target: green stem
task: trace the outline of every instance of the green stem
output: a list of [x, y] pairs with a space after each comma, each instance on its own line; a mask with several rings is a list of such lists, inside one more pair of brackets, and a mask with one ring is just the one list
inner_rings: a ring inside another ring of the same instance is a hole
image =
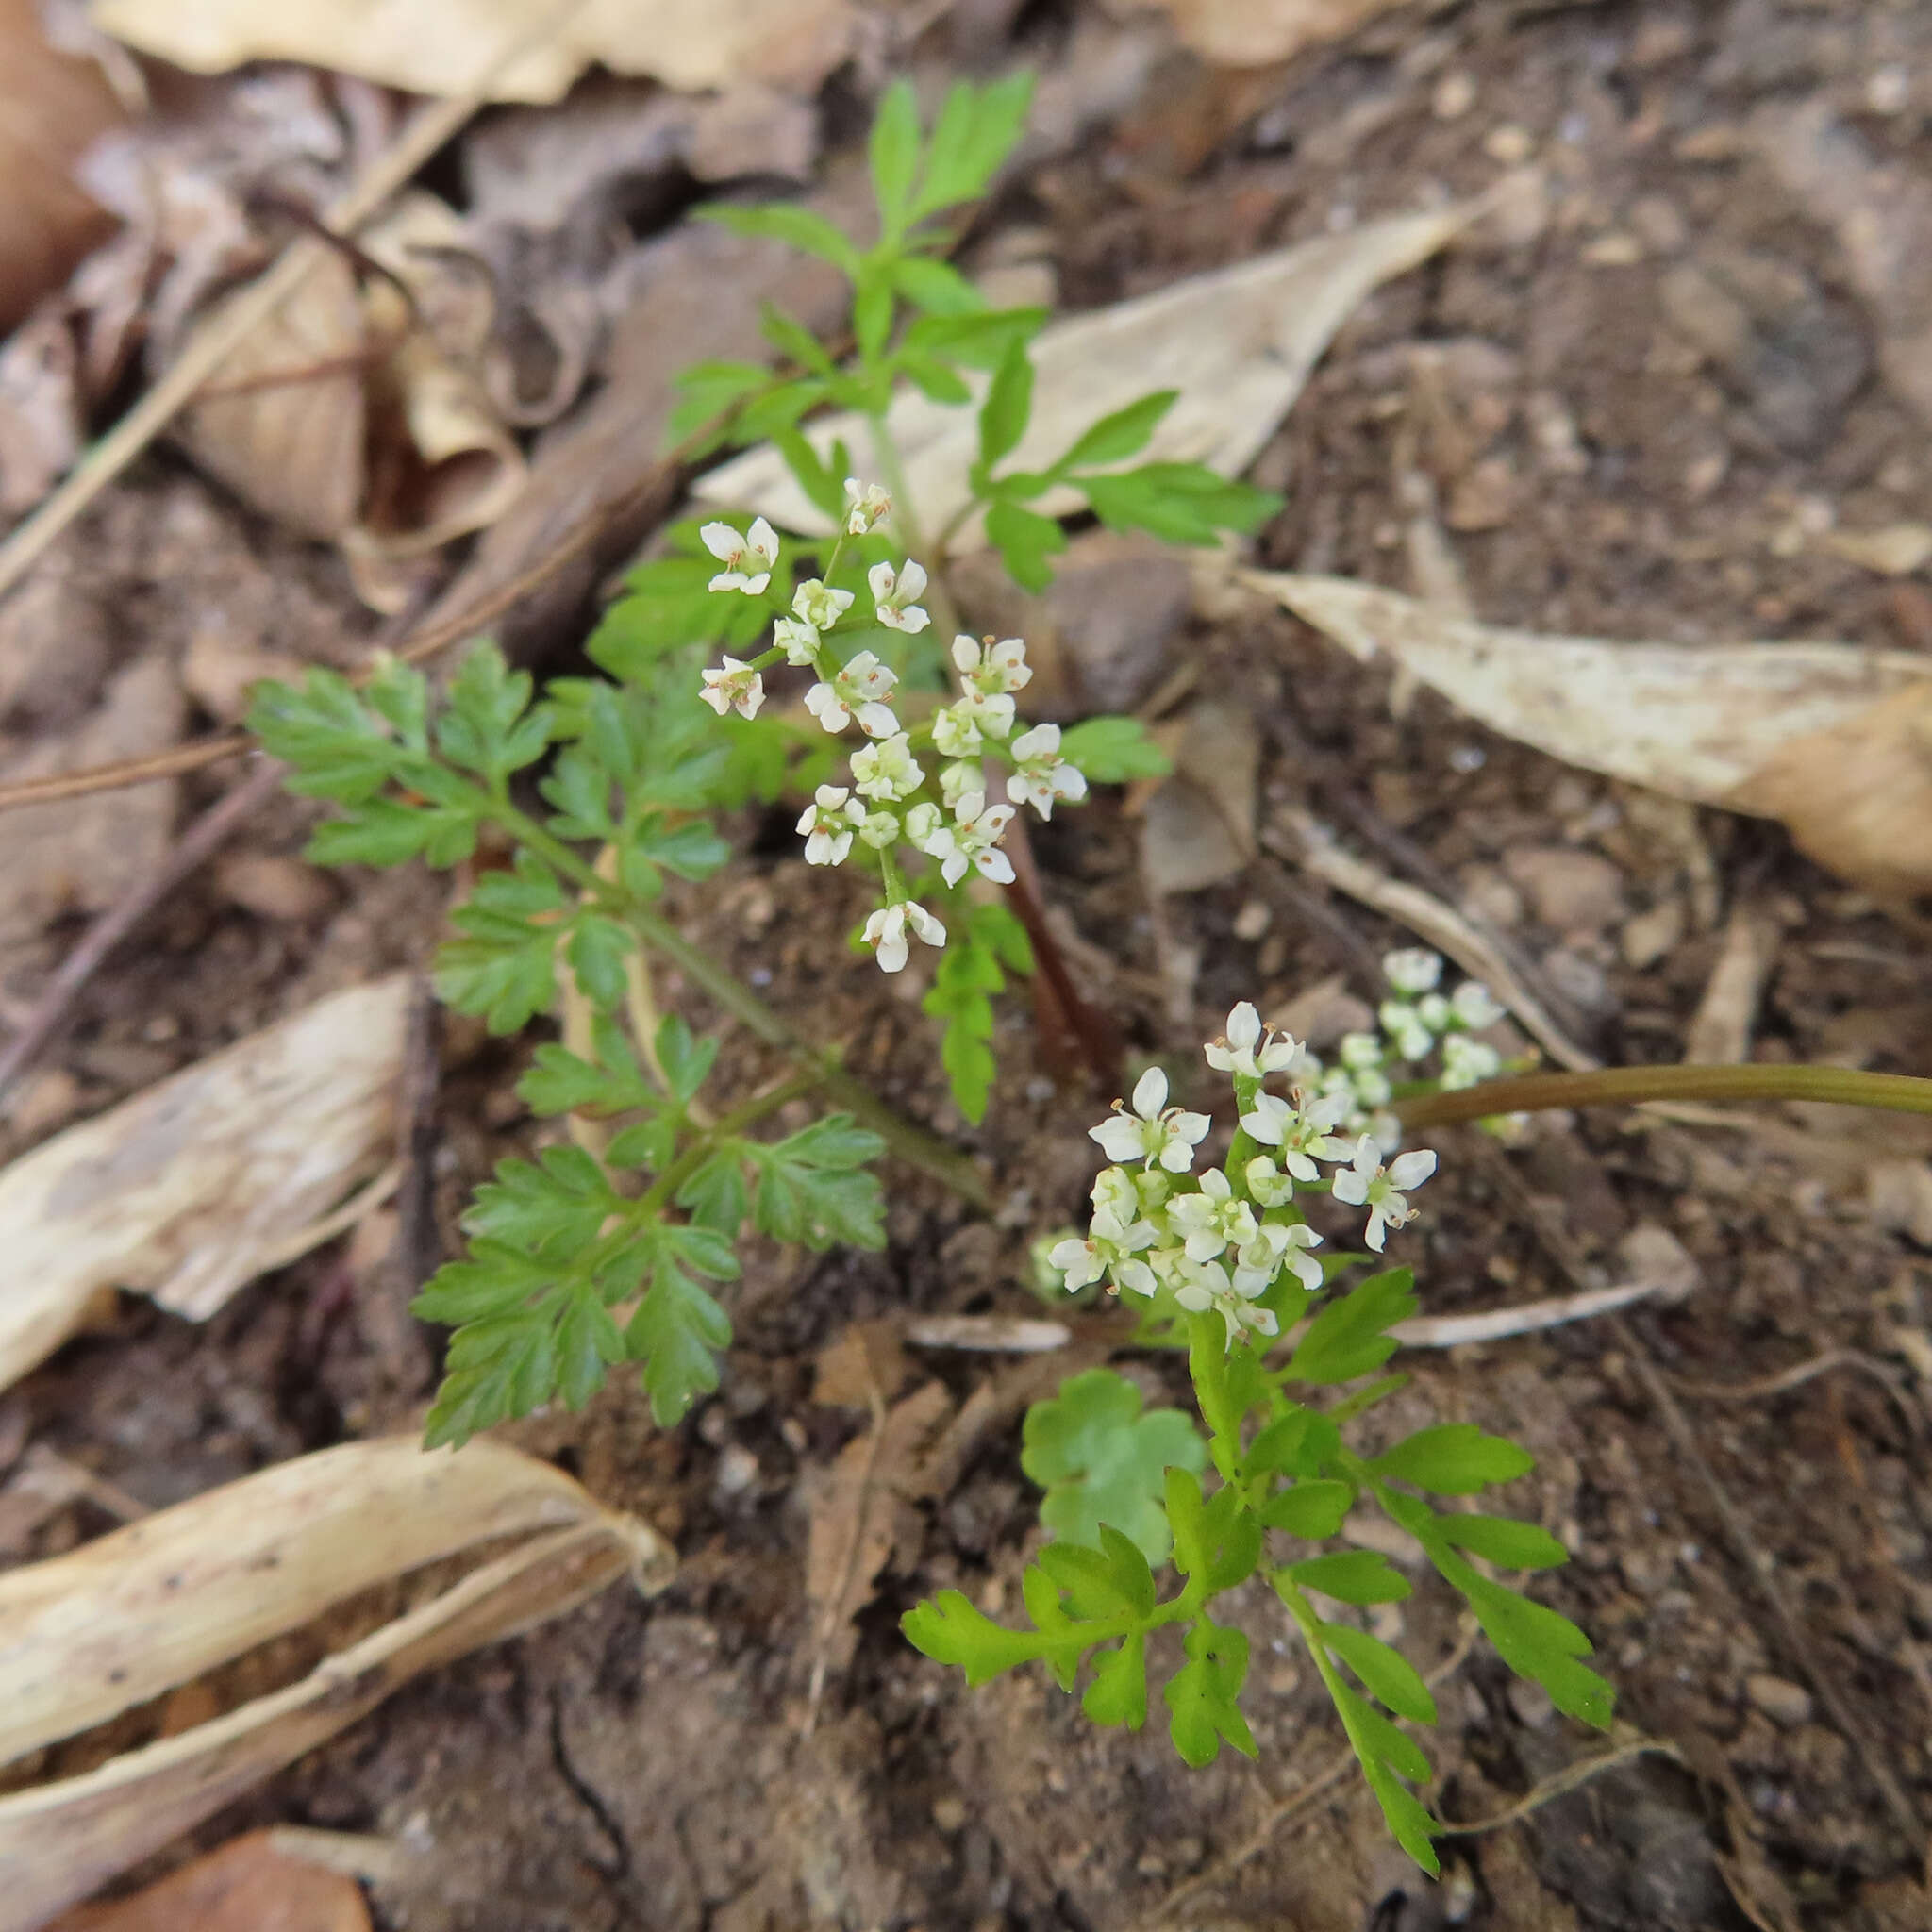
[[940, 635], [948, 639], [959, 631], [958, 614], [945, 579], [943, 543], [937, 548], [928, 548], [896, 442], [890, 430], [883, 410], [867, 417], [872, 444], [893, 505], [893, 522], [908, 554], [927, 570], [928, 579], [925, 599]]
[[812, 1046], [740, 978], [684, 936], [666, 918], [601, 877], [591, 866], [505, 798], [491, 802], [500, 823], [561, 874], [588, 891], [651, 946], [698, 984], [719, 1008], [740, 1021], [758, 1038], [788, 1054], [828, 1095], [881, 1137], [899, 1158], [925, 1172], [983, 1211], [990, 1210], [991, 1199], [984, 1179], [969, 1158], [896, 1113], [841, 1066], [834, 1055]]
[[1932, 1113], [1932, 1079], [1898, 1074], [1874, 1074], [1828, 1066], [1740, 1064], [1737, 1065], [1630, 1067], [1590, 1072], [1541, 1074], [1491, 1080], [1462, 1090], [1421, 1095], [1399, 1103], [1392, 1108], [1406, 1127], [1418, 1128], [1515, 1112], [1656, 1101], [1811, 1101], [1923, 1114]]
[[749, 1099], [695, 1137], [690, 1146], [668, 1166], [632, 1209], [632, 1220], [642, 1223], [674, 1200], [679, 1188], [716, 1153], [743, 1131], [791, 1100], [813, 1090], [819, 1083], [814, 1074], [801, 1074], [761, 1094]]

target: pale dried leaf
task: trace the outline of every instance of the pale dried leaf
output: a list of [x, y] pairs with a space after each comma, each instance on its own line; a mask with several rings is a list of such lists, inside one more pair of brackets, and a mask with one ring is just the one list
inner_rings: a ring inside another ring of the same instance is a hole
[[45, 1932], [367, 1932], [371, 1923], [359, 1886], [349, 1876], [324, 1869], [283, 1849], [274, 1830], [260, 1830], [237, 1838], [134, 1894], [63, 1914]]
[[1924, 677], [1925, 660], [1918, 658], [1919, 681], [1832, 724], [1795, 735], [1774, 749], [1756, 772], [1723, 802], [1738, 809], [1781, 818], [1797, 844], [1811, 859], [1884, 898], [1908, 899], [1932, 888], [1932, 680]]
[[450, 96], [470, 91], [498, 56], [527, 42], [529, 50], [493, 80], [489, 97], [503, 101], [555, 102], [592, 62], [622, 75], [649, 75], [680, 91], [704, 91], [749, 76], [808, 92], [850, 53], [858, 16], [851, 0], [593, 0], [571, 9], [548, 0], [286, 0], [268, 8], [254, 0], [201, 0], [191, 8], [170, 0], [93, 0], [91, 16], [101, 28], [142, 51], [199, 73], [220, 72], [256, 60], [291, 61], [348, 73], [418, 93]]
[[1871, 530], [1828, 531], [1817, 540], [1819, 548], [1876, 574], [1898, 576], [1911, 575], [1932, 558], [1932, 526], [1918, 523], [1900, 523]]
[[1489, 727], [1573, 764], [1685, 798], [1782, 817], [1773, 803], [1752, 804], [1738, 792], [1783, 746], [1846, 722], [1927, 676], [1924, 657], [1832, 643], [1755, 643], [1702, 647], [1551, 636], [1471, 623], [1386, 590], [1340, 578], [1242, 570], [1238, 580], [1282, 605], [1362, 661], [1400, 665]]
[[1191, 50], [1214, 63], [1235, 67], [1258, 67], [1288, 60], [1306, 49], [1347, 35], [1396, 4], [1394, 0], [1151, 0], [1173, 20], [1177, 36]]
[[1735, 1064], [1747, 1060], [1760, 998], [1775, 959], [1780, 929], [1777, 920], [1762, 907], [1740, 903], [1733, 910], [1702, 999], [1687, 1031], [1685, 1059], [1686, 1064]]
[[111, 1111], [68, 1129], [0, 1172], [0, 1247], [9, 1256], [9, 1279], [0, 1287], [0, 1387], [19, 1378], [74, 1332], [97, 1291], [121, 1287], [147, 1291], [174, 1312], [204, 1320], [265, 1266], [291, 1259], [288, 1243], [380, 1164], [391, 1139], [410, 988], [405, 974], [335, 995], [139, 1093]]
[[812, 1399], [815, 1406], [865, 1410], [895, 1401], [910, 1373], [894, 1324], [879, 1320], [851, 1324], [815, 1357]]
[[498, 1444], [476, 1441], [458, 1454], [425, 1454], [412, 1437], [339, 1446], [246, 1477], [48, 1561], [0, 1575], [0, 1624], [9, 1636], [0, 1658], [0, 1762], [89, 1727], [307, 1622], [359, 1589], [514, 1535], [525, 1541], [284, 1689], [70, 1779], [0, 1796], [0, 1869], [9, 1873], [8, 1924], [31, 1926], [139, 1860], [374, 1707], [413, 1674], [568, 1610], [627, 1572], [644, 1591], [662, 1589], [675, 1568], [673, 1553], [645, 1524], [604, 1509], [562, 1472]]
[[[1135, 462], [1195, 459], [1229, 476], [1241, 475], [1271, 437], [1335, 334], [1377, 285], [1428, 258], [1475, 212], [1466, 206], [1374, 223], [1342, 236], [1324, 236], [1117, 305], [1064, 319], [1044, 329], [1032, 345], [1036, 375], [1031, 425], [1005, 469], [1045, 468], [1096, 420], [1156, 390], [1175, 389], [1180, 395]], [[936, 404], [909, 388], [892, 402], [887, 424], [904, 460], [908, 487], [927, 527], [942, 527], [970, 501], [969, 469], [977, 453], [975, 412]], [[705, 500], [758, 511], [782, 526], [809, 534], [829, 534], [830, 523], [805, 497], [775, 450], [762, 446], [708, 474], [694, 488]], [[862, 418], [837, 415], [811, 425], [807, 435], [824, 458], [841, 438], [867, 475], [882, 474]], [[1033, 506], [1048, 514], [1063, 514], [1082, 501], [1077, 491], [1062, 488]], [[977, 517], [960, 530], [954, 550], [976, 549], [984, 541]]]

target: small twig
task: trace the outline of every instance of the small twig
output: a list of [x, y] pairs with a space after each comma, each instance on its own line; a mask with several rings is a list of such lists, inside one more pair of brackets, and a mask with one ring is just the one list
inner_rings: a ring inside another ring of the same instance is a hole
[[1440, 1837], [1474, 1836], [1497, 1830], [1526, 1817], [1546, 1805], [1588, 1784], [1602, 1774], [1643, 1756], [1663, 1756], [1683, 1766], [1688, 1763], [1681, 1750], [1668, 1740], [1643, 1738], [1572, 1764], [1541, 1784], [1516, 1803], [1490, 1818], [1469, 1823], [1441, 1824]]
[[1061, 1322], [996, 1315], [938, 1315], [915, 1317], [907, 1324], [904, 1333], [907, 1342], [915, 1346], [982, 1353], [1045, 1354], [1066, 1347], [1074, 1340], [1074, 1331]]
[[66, 958], [0, 1057], [0, 1095], [6, 1094], [22, 1074], [64, 1030], [77, 994], [111, 953], [179, 881], [199, 867], [243, 824], [256, 817], [276, 794], [288, 768], [269, 760], [205, 811], [163, 858], [155, 871], [95, 921]]
[[1443, 1349], [1547, 1330], [1569, 1323], [1602, 1316], [1671, 1291], [1663, 1283], [1637, 1282], [1591, 1290], [1516, 1307], [1456, 1316], [1420, 1317], [1393, 1324], [1388, 1332], [1405, 1346]]

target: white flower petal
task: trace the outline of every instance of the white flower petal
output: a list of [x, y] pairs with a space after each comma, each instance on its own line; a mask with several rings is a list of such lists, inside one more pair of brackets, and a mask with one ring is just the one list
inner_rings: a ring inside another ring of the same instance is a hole
[[1157, 1118], [1166, 1104], [1169, 1091], [1168, 1079], [1163, 1070], [1156, 1066], [1147, 1069], [1141, 1075], [1133, 1091], [1132, 1104], [1135, 1112], [1147, 1121]]

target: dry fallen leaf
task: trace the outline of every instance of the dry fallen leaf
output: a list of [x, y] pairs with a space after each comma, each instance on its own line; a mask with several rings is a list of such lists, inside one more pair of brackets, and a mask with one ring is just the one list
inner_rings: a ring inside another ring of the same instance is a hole
[[[1234, 67], [1256, 67], [1285, 61], [1307, 48], [1342, 37], [1391, 8], [1396, 0], [1137, 0], [1131, 10], [1144, 13], [1152, 4], [1170, 17], [1182, 42], [1208, 61]], [[1116, 3], [1116, 11], [1130, 10]]]
[[233, 1840], [132, 1895], [63, 1914], [46, 1932], [369, 1932], [370, 1921], [360, 1888], [351, 1876], [325, 1869], [281, 1848], [275, 1830], [258, 1830]]
[[290, 1685], [69, 1778], [0, 1795], [0, 1868], [8, 1874], [5, 1924], [26, 1929], [92, 1890], [371, 1709], [413, 1674], [564, 1612], [628, 1572], [646, 1592], [665, 1587], [675, 1557], [646, 1524], [604, 1509], [564, 1473], [499, 1444], [480, 1441], [455, 1454], [425, 1454], [412, 1437], [342, 1445], [260, 1472], [46, 1561], [0, 1575], [0, 1764], [103, 1723], [314, 1619], [358, 1591], [447, 1557], [523, 1540]]
[[[1198, 460], [1227, 475], [1241, 475], [1271, 437], [1335, 334], [1377, 285], [1428, 258], [1474, 215], [1466, 206], [1374, 223], [1345, 235], [1324, 236], [1129, 301], [1053, 323], [1034, 341], [1035, 388], [1030, 428], [1006, 469], [1044, 468], [1093, 422], [1153, 391], [1174, 388], [1180, 394], [1136, 461]], [[969, 501], [968, 471], [978, 451], [974, 410], [942, 406], [909, 389], [893, 402], [887, 422], [901, 454], [908, 490], [926, 527], [942, 528]], [[776, 451], [763, 446], [708, 473], [694, 488], [705, 500], [758, 511], [780, 525], [808, 534], [829, 534], [830, 523], [806, 498]], [[823, 457], [841, 438], [864, 466], [871, 444], [863, 419], [838, 415], [813, 424], [807, 434]], [[1034, 507], [1061, 515], [1083, 500], [1071, 488], [1043, 495]], [[984, 542], [977, 519], [962, 527], [952, 548], [962, 553]]]
[[97, 1293], [115, 1288], [142, 1289], [175, 1313], [206, 1320], [243, 1283], [314, 1245], [318, 1220], [380, 1164], [390, 1141], [409, 993], [408, 976], [397, 975], [335, 995], [187, 1069], [42, 1144], [0, 1172], [0, 1248], [9, 1256], [8, 1280], [0, 1285], [0, 1388], [20, 1377], [76, 1329]]
[[1920, 523], [1899, 523], [1869, 530], [1828, 531], [1817, 540], [1819, 547], [1858, 566], [1885, 575], [1910, 575], [1932, 558], [1932, 526]]
[[252, 61], [289, 61], [352, 74], [417, 93], [450, 95], [469, 91], [492, 58], [525, 42], [529, 50], [494, 80], [489, 97], [500, 101], [556, 102], [593, 62], [623, 75], [649, 75], [680, 91], [697, 92], [749, 76], [808, 92], [851, 53], [858, 16], [851, 0], [591, 0], [572, 9], [552, 0], [286, 0], [268, 8], [254, 0], [202, 0], [189, 8], [172, 0], [93, 0], [90, 14], [97, 26], [141, 50], [198, 73], [219, 72]]
[[1579, 766], [1697, 802], [1736, 805], [1735, 795], [1779, 748], [1807, 734], [1844, 724], [1883, 699], [1926, 679], [1924, 657], [1829, 643], [1760, 643], [1702, 647], [1547, 636], [1460, 620], [1394, 592], [1339, 578], [1242, 570], [1237, 580], [1278, 602], [1361, 660], [1401, 665], [1490, 728]]

